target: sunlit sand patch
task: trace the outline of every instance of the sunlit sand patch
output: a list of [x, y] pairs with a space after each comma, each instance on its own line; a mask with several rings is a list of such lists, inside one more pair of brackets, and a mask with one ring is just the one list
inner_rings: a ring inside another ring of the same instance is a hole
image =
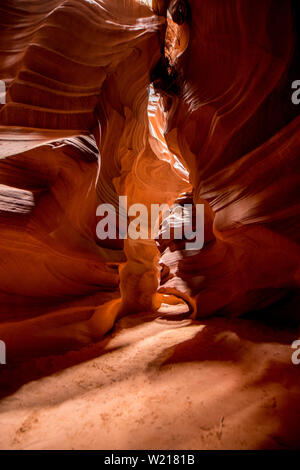
[[158, 311], [160, 313], [174, 313], [178, 314], [181, 313], [185, 313], [189, 311], [189, 309], [187, 305], [182, 303], [177, 305], [170, 305], [166, 303], [162, 303]]

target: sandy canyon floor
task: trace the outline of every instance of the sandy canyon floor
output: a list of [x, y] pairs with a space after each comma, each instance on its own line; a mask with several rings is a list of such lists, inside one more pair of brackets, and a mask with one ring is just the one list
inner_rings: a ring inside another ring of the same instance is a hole
[[[262, 449], [279, 449], [300, 448], [300, 366], [293, 365], [291, 344], [297, 337], [297, 331], [268, 326], [252, 320], [217, 318], [203, 322], [180, 321], [172, 322], [149, 315], [122, 318], [110, 338], [77, 352], [36, 359], [13, 368], [1, 366], [0, 441], [0, 449]], [[14, 385], [14, 391], [5, 392], [5, 388]]]

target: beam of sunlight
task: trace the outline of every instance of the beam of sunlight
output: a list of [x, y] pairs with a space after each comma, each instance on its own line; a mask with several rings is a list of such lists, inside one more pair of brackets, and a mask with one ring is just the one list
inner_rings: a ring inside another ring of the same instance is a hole
[[150, 8], [152, 9], [153, 7], [153, 0], [138, 0], [139, 3], [146, 5]]

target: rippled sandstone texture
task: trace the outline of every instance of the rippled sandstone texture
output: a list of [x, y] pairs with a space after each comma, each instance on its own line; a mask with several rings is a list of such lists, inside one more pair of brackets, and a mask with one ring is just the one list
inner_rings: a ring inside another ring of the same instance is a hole
[[[222, 0], [176, 2], [155, 4], [154, 11], [135, 1], [42, 0], [38, 2], [9, 0], [1, 4], [0, 77], [7, 84], [7, 102], [0, 110], [0, 133], [1, 313], [0, 336], [6, 342], [8, 357], [16, 359], [76, 348], [101, 339], [113, 326], [118, 317], [136, 312], [158, 311], [162, 303], [172, 304], [183, 296], [193, 317], [222, 313], [238, 315], [267, 306], [287, 294], [297, 292], [300, 280], [299, 219], [299, 110], [290, 102], [291, 82], [299, 76], [297, 40], [291, 2], [263, 1], [258, 9], [255, 1]], [[96, 208], [101, 202], [117, 204], [119, 194], [128, 196], [128, 204], [172, 203], [180, 197], [192, 198], [195, 203], [205, 203], [205, 248], [189, 257], [182, 244], [172, 240], [157, 247], [155, 241], [112, 240], [100, 242], [96, 236]]]
[[185, 279], [197, 301], [199, 314], [204, 316], [220, 310], [233, 314], [238, 314], [265, 306], [278, 298], [285, 290], [298, 289], [299, 285], [299, 111], [291, 102], [290, 89], [293, 77], [299, 75], [299, 45], [295, 24], [296, 3], [264, 1], [258, 6], [256, 2], [204, 2], [190, 1], [190, 44], [176, 66], [177, 82], [183, 97], [176, 106], [170, 121], [166, 138], [170, 149], [180, 155], [189, 169], [195, 203], [205, 200], [211, 208], [214, 237], [204, 250], [193, 257], [182, 259], [178, 276]]

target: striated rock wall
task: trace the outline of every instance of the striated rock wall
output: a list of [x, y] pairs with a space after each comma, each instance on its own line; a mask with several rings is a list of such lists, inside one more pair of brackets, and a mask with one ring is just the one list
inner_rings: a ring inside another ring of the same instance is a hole
[[[217, 313], [240, 314], [266, 306], [287, 293], [297, 291], [300, 281], [299, 216], [299, 127], [298, 108], [291, 102], [291, 82], [300, 77], [298, 47], [293, 2], [261, 1], [258, 9], [256, 1], [225, 0], [153, 2], [153, 9], [135, 0], [40, 0], [7, 0], [1, 4], [0, 79], [6, 83], [6, 103], [0, 106], [0, 280], [0, 337], [6, 341], [8, 354], [17, 358], [77, 347], [99, 339], [112, 328], [118, 317], [138, 311], [159, 310], [162, 304], [173, 305], [187, 303], [189, 314], [208, 315]], [[180, 198], [205, 204], [205, 247], [191, 256], [176, 239], [157, 244], [150, 235], [148, 240], [99, 240], [96, 235], [96, 209], [101, 202], [116, 206], [121, 195], [127, 195], [129, 205], [142, 202], [149, 210], [151, 204], [172, 203]]]
[[[259, 3], [252, 1], [223, 1], [199, 2], [190, 0], [185, 22], [177, 26], [185, 52], [169, 70], [167, 80], [157, 85], [170, 95], [169, 90], [177, 90], [177, 96], [172, 99], [172, 113], [166, 138], [170, 149], [186, 162], [194, 190], [194, 203], [205, 201], [209, 204], [208, 218], [211, 222], [214, 238], [207, 237], [207, 246], [199, 253], [180, 262], [178, 277], [184, 279], [197, 301], [199, 314], [204, 316], [219, 311], [237, 314], [263, 307], [291, 289], [296, 291], [299, 286], [299, 124], [299, 110], [291, 101], [291, 85], [299, 74], [299, 42], [297, 35], [299, 13], [295, 2], [264, 1]], [[187, 49], [184, 41], [188, 34], [190, 38]], [[170, 17], [170, 28], [174, 28], [174, 23]], [[173, 49], [168, 41], [167, 52]], [[174, 286], [178, 280], [168, 281]]]

